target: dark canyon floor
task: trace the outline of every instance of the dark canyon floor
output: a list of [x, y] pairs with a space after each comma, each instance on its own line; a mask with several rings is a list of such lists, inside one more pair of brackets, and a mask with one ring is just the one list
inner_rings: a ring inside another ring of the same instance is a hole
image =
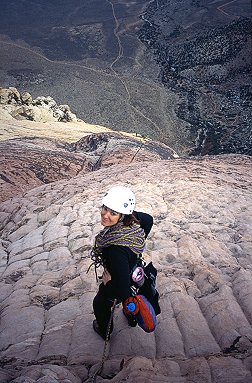
[[135, 133], [158, 140], [168, 145], [181, 155], [236, 153], [252, 154], [251, 127], [252, 122], [251, 105], [251, 9], [249, 1], [197, 1], [193, 0], [173, 1], [164, 0], [131, 2], [126, 0], [118, 1], [95, 0], [89, 1], [72, 0], [47, 2], [2, 0], [0, 19], [0, 87], [16, 86], [20, 91], [29, 91], [35, 96], [50, 95], [57, 101], [68, 103], [76, 114], [86, 122]]

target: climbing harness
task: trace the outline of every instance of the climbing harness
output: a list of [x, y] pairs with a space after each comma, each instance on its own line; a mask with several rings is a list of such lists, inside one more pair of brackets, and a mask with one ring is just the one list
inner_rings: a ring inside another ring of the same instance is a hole
[[[98, 282], [98, 279], [97, 270], [99, 267], [104, 265], [104, 261], [102, 258], [102, 250], [97, 247], [96, 244], [96, 238], [95, 240], [95, 244], [91, 250], [90, 255], [92, 262], [88, 268], [86, 272], [87, 274], [93, 265], [95, 269], [96, 282]], [[100, 235], [104, 237], [109, 230], [109, 228], [105, 228]], [[97, 236], [96, 237], [97, 239]]]
[[107, 348], [109, 340], [110, 334], [111, 325], [115, 309], [117, 303], [117, 299], [114, 299], [108, 324], [106, 332], [106, 337], [104, 345], [103, 353], [99, 368], [97, 370], [92, 377], [89, 378], [84, 382], [89, 383], [87, 382], [93, 383], [97, 382], [96, 381], [97, 376], [102, 372], [104, 366], [104, 362], [105, 362], [108, 356], [107, 352]]
[[93, 261], [89, 266], [86, 272], [87, 273], [88, 273], [91, 267], [94, 266], [96, 279], [96, 282], [98, 282], [98, 278], [99, 280], [97, 273], [97, 269], [101, 266], [103, 266], [103, 261], [101, 257], [101, 256], [98, 255], [93, 253], [92, 251], [91, 253], [91, 260]]

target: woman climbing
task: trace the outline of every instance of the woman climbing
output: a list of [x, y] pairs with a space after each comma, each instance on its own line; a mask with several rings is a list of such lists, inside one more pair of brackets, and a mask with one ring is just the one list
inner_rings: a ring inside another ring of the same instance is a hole
[[[100, 284], [98, 292], [93, 301], [94, 314], [96, 318], [93, 322], [93, 329], [104, 339], [106, 339], [106, 333], [111, 314], [111, 308], [115, 299], [118, 303], [123, 301], [131, 295], [131, 287], [132, 283], [130, 275], [133, 269], [143, 252], [145, 244], [145, 240], [149, 233], [153, 224], [153, 218], [148, 214], [134, 211], [135, 205], [135, 198], [134, 194], [130, 189], [123, 186], [115, 186], [106, 193], [102, 201], [101, 216], [101, 223], [105, 228], [96, 236], [94, 245], [91, 255], [93, 260], [99, 259], [104, 269], [102, 276], [102, 283]], [[129, 325], [134, 326], [138, 323], [132, 318], [128, 318]], [[113, 330], [113, 321], [111, 321], [110, 334]]]

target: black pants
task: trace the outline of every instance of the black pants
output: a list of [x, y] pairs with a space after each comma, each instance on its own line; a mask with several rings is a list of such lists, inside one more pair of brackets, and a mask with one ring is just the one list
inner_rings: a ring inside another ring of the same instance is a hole
[[[93, 305], [94, 313], [100, 329], [101, 331], [104, 335], [106, 334], [109, 321], [111, 313], [111, 308], [113, 305], [113, 298], [109, 297], [107, 293], [107, 288], [102, 282], [99, 287], [99, 288], [98, 292], [93, 301]], [[112, 319], [110, 330], [110, 334], [113, 330], [113, 320]]]

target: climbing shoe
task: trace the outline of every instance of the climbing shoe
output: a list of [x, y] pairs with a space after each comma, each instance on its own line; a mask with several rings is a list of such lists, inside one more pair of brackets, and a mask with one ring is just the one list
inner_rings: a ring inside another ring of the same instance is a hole
[[[100, 330], [97, 320], [94, 320], [93, 323], [93, 327], [94, 331], [98, 334], [105, 340], [106, 340], [106, 333], [104, 333]], [[108, 340], [110, 339], [110, 335], [109, 334]]]

